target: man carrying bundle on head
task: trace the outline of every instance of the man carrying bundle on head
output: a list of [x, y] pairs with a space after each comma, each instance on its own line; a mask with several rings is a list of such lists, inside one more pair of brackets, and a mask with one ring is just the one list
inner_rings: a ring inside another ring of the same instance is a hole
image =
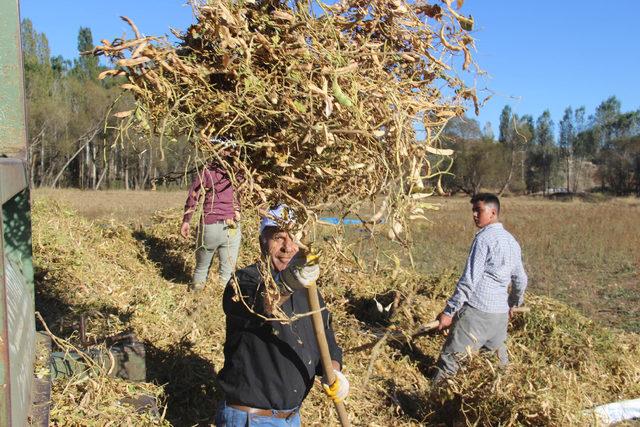
[[480, 193], [471, 198], [474, 223], [479, 229], [473, 241], [463, 274], [459, 280], [453, 295], [449, 298], [443, 311], [438, 316], [440, 330], [453, 326], [441, 351], [434, 380], [435, 385], [441, 382], [447, 377], [454, 374], [459, 368], [459, 360], [470, 351], [484, 350], [497, 352], [501, 366], [508, 364], [508, 356], [505, 344], [508, 322], [512, 315], [512, 310], [522, 304], [527, 283], [527, 276], [523, 266], [520, 246], [513, 236], [505, 230], [499, 221], [500, 203], [497, 196], [487, 193]]
[[[223, 286], [228, 282], [235, 268], [241, 241], [240, 218], [240, 207], [236, 193], [228, 173], [216, 162], [210, 162], [206, 167], [195, 175], [187, 197], [180, 233], [187, 240], [190, 236], [190, 221], [203, 192], [204, 194], [203, 210], [198, 229], [196, 242], [196, 264], [190, 289], [194, 291], [198, 291], [204, 288], [214, 254], [218, 254], [220, 263], [219, 272], [219, 279]], [[211, 143], [221, 146], [220, 156], [226, 161], [232, 161], [232, 155], [236, 147], [233, 141], [214, 138]]]
[[[231, 427], [251, 425], [260, 426], [300, 426], [299, 408], [314, 384], [314, 376], [322, 374], [320, 355], [312, 324], [306, 288], [313, 285], [320, 275], [318, 262], [310, 262], [289, 233], [288, 228], [292, 223], [292, 214], [288, 207], [281, 205], [270, 210], [260, 224], [260, 245], [263, 261], [237, 271], [225, 289], [223, 306], [226, 317], [226, 340], [224, 344], [225, 363], [219, 374], [219, 382], [225, 394], [225, 401], [220, 404], [216, 417], [216, 425]], [[324, 301], [320, 300], [324, 329], [336, 379], [330, 388], [325, 386], [325, 391], [335, 401], [342, 401], [348, 395], [349, 383], [341, 372], [342, 352], [336, 342]], [[268, 293], [267, 279], [276, 285], [277, 291]], [[293, 321], [279, 321], [281, 314]]]

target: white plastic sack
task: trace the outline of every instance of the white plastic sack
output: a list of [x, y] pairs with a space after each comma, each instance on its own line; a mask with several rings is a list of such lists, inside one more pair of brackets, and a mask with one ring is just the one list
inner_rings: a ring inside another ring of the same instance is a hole
[[640, 418], [640, 399], [632, 399], [634, 400], [629, 400], [611, 403], [595, 407], [592, 411], [597, 417], [599, 421], [606, 425], [637, 418]]

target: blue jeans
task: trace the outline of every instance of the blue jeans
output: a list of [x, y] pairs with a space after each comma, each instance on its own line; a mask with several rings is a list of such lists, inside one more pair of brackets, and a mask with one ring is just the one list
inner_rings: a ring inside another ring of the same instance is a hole
[[[215, 427], [247, 427], [251, 426], [260, 427], [301, 427], [300, 415], [298, 410], [288, 418], [280, 418], [250, 414], [226, 405], [226, 402], [220, 402], [216, 413], [215, 422]], [[279, 410], [271, 410], [275, 415]]]

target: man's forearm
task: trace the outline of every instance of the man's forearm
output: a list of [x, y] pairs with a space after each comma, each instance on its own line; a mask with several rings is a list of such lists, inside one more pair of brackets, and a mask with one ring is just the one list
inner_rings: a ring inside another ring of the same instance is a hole
[[190, 189], [185, 203], [183, 217], [183, 222], [190, 222], [192, 216], [195, 211], [200, 197], [199, 191], [200, 185], [200, 181], [193, 183]]
[[195, 207], [194, 207], [187, 205], [186, 204], [185, 209], [183, 215], [183, 223], [187, 222], [187, 223], [191, 221], [192, 216], [195, 211]]

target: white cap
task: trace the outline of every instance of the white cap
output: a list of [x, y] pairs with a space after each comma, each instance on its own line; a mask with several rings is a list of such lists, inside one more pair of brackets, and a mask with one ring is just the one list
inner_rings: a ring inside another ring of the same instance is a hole
[[280, 204], [268, 210], [266, 216], [263, 216], [260, 222], [259, 231], [261, 235], [266, 227], [281, 227], [285, 224], [291, 224], [295, 222], [295, 216], [292, 210], [285, 204]]

